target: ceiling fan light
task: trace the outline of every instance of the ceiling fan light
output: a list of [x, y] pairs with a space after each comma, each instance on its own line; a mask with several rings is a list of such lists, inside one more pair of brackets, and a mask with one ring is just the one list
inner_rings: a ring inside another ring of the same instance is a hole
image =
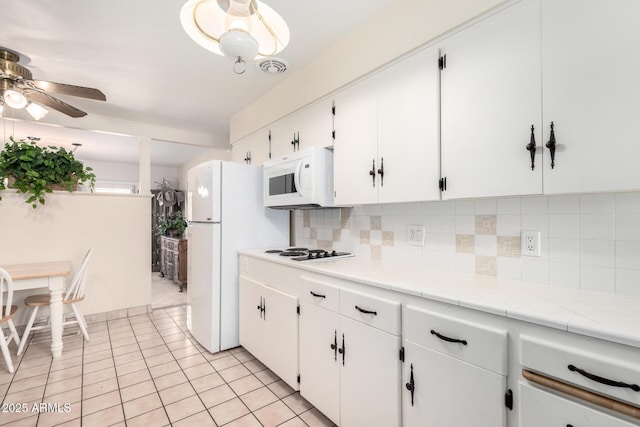
[[41, 105], [31, 102], [29, 102], [29, 103], [26, 107], [27, 112], [31, 115], [32, 118], [37, 121], [42, 119], [43, 118], [48, 114], [48, 110], [41, 106]]
[[9, 107], [16, 109], [21, 109], [26, 107], [28, 102], [26, 98], [22, 92], [16, 89], [6, 89], [3, 96], [5, 104]]

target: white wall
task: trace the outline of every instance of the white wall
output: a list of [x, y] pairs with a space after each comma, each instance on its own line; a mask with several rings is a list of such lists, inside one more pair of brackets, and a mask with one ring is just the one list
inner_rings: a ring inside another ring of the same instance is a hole
[[[98, 180], [122, 182], [132, 182], [137, 184], [139, 180], [139, 164], [125, 163], [107, 162], [92, 160], [84, 160], [83, 163], [87, 166], [91, 167], [94, 171]], [[171, 183], [169, 184], [176, 188], [180, 186], [178, 168], [174, 167], [160, 166], [152, 166], [150, 179], [151, 188], [158, 188], [158, 183], [162, 182], [163, 178]]]
[[[504, 0], [404, 0], [398, 2], [392, 7], [364, 26], [357, 29], [338, 44], [333, 46], [308, 65], [231, 118], [230, 127], [230, 140], [233, 142], [322, 97], [338, 89], [434, 39], [448, 31], [505, 2]], [[286, 58], [286, 49], [283, 53]]]
[[[74, 269], [78, 267], [83, 255], [90, 248], [94, 248], [88, 271], [87, 298], [81, 303], [84, 314], [108, 312], [114, 310], [151, 304], [151, 277], [150, 196], [120, 195], [99, 195], [87, 193], [54, 192], [48, 195], [46, 205], [34, 209], [24, 202], [25, 198], [11, 190], [1, 191], [0, 216], [1, 243], [0, 248], [0, 265], [63, 260], [71, 260]], [[18, 313], [18, 324], [25, 324], [27, 311], [23, 309]], [[34, 292], [21, 291], [16, 294], [18, 306], [24, 297]]]

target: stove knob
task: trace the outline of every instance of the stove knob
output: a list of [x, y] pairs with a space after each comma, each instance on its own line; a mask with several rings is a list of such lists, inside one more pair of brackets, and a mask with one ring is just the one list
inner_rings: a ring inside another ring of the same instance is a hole
[[307, 258], [308, 259], [313, 259], [313, 253], [308, 253]]
[[337, 254], [335, 250], [333, 250], [330, 255], [333, 256], [337, 256]]

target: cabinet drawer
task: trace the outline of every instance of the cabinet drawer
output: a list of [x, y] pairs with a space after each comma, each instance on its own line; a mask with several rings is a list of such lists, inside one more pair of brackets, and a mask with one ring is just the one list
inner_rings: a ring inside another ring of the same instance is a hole
[[401, 333], [401, 304], [397, 302], [343, 289], [340, 292], [340, 314], [387, 332], [399, 336]]
[[301, 299], [318, 306], [337, 313], [339, 310], [339, 297], [340, 291], [338, 287], [313, 279], [302, 276], [301, 279], [301, 291], [302, 289]]
[[[609, 380], [630, 385], [640, 386], [640, 358], [626, 360], [624, 356], [618, 355], [613, 351], [606, 355], [594, 352], [589, 349], [587, 339], [582, 347], [573, 345], [569, 347], [556, 342], [539, 339], [531, 336], [521, 335], [521, 362], [523, 367], [535, 372], [590, 390], [602, 395], [628, 402], [636, 406], [640, 405], [640, 392], [628, 387], [603, 384], [597, 380]], [[592, 376], [591, 380], [586, 376]]]
[[596, 427], [631, 427], [637, 425], [606, 414], [592, 408], [544, 391], [521, 382], [519, 387], [520, 391], [520, 414], [519, 427], [557, 426]]
[[405, 337], [411, 341], [450, 356], [503, 375], [507, 374], [507, 331], [480, 325], [407, 305], [406, 310]]

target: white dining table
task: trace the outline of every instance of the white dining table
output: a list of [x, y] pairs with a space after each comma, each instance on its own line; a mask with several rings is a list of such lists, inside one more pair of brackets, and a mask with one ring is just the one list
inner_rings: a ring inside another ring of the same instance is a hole
[[14, 291], [42, 288], [48, 288], [50, 296], [50, 306], [51, 336], [52, 340], [51, 349], [53, 357], [56, 358], [61, 357], [63, 345], [62, 339], [63, 329], [63, 294], [65, 287], [65, 277], [69, 275], [71, 271], [71, 265], [70, 261], [55, 261], [53, 262], [47, 262], [9, 265], [0, 265], [4, 269], [7, 271], [12, 278], [14, 286]]

